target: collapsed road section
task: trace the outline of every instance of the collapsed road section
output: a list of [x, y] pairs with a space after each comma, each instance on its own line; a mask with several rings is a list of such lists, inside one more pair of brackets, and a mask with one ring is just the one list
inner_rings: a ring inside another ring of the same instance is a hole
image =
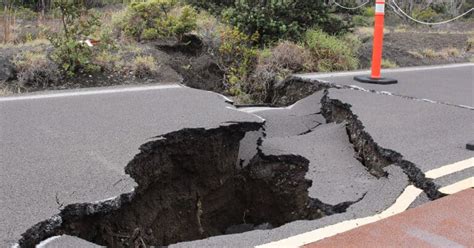
[[[138, 185], [134, 191], [106, 201], [95, 203], [69, 204], [59, 214], [37, 224], [25, 232], [19, 242], [20, 247], [33, 247], [45, 239], [60, 235], [69, 235], [78, 237], [97, 244], [111, 247], [164, 246], [180, 242], [200, 239], [212, 236], [277, 227], [296, 220], [310, 220], [337, 213], [345, 212], [348, 207], [364, 198], [365, 193], [361, 192], [357, 200], [345, 201], [331, 205], [309, 195], [308, 190], [312, 185], [312, 181], [306, 178], [310, 161], [303, 156], [286, 154], [264, 154], [265, 143], [261, 137], [248, 141], [257, 143], [255, 153], [246, 166], [242, 166], [239, 157], [240, 147], [247, 145], [241, 142], [248, 132], [263, 132], [263, 137], [267, 137], [264, 123], [252, 122], [230, 122], [213, 129], [183, 129], [160, 136], [140, 147], [140, 152], [125, 168], [126, 173], [132, 177]], [[327, 95], [321, 98], [321, 92], [307, 98], [302, 103], [315, 105], [317, 113], [309, 114], [320, 121], [316, 127], [311, 127], [303, 133], [297, 132], [292, 135], [313, 138], [311, 132], [321, 124], [323, 114], [331, 122], [338, 112], [328, 109], [337, 105], [327, 100]], [[374, 143], [366, 133], [364, 138], [356, 137], [351, 139], [358, 156], [364, 165], [369, 166], [366, 161], [388, 161], [391, 157], [359, 145], [354, 140], [358, 139], [374, 148]], [[347, 132], [351, 133], [351, 118], [346, 114], [343, 119], [336, 121], [347, 121]], [[370, 171], [377, 175], [383, 175], [383, 167], [374, 167]], [[275, 136], [279, 135], [273, 124], [268, 132]], [[344, 130], [335, 128], [336, 132], [344, 134]], [[308, 118], [299, 118], [306, 123]], [[382, 162], [386, 167], [391, 162]], [[319, 111], [322, 105], [322, 116]], [[293, 121], [298, 124], [298, 118]]]
[[127, 166], [125, 170], [138, 184], [134, 191], [104, 202], [94, 203], [72, 204], [67, 206], [57, 215], [34, 226], [24, 233], [19, 243], [20, 247], [32, 247], [50, 237], [60, 235], [73, 235], [100, 245], [112, 247], [127, 247], [145, 245], [163, 246], [178, 242], [199, 239], [211, 236], [224, 234], [231, 228], [245, 224], [265, 228], [276, 226], [299, 219], [313, 219], [322, 217], [321, 202], [316, 202], [308, 197], [307, 190], [312, 183], [304, 178], [309, 163], [305, 158], [297, 156], [255, 156], [247, 167], [240, 169], [236, 166], [239, 150], [239, 143], [246, 132], [260, 130], [262, 123], [229, 123], [214, 129], [184, 129], [161, 136], [141, 146], [141, 151]]
[[[267, 122], [234, 121], [224, 122], [214, 128], [186, 128], [156, 137], [151, 141], [141, 146], [139, 154], [127, 165], [125, 171], [138, 184], [133, 191], [107, 201], [66, 205], [58, 214], [29, 228], [18, 243], [22, 247], [31, 247], [52, 236], [65, 235], [75, 236], [99, 245], [114, 247], [180, 245], [184, 247], [191, 242], [199, 245], [216, 247], [233, 242], [245, 247], [286, 237], [282, 233], [290, 227], [301, 231], [358, 216], [366, 216], [382, 210], [391, 204], [407, 184], [412, 184], [423, 190], [430, 200], [444, 196], [438, 190], [438, 186], [424, 176], [424, 171], [404, 156], [386, 143], [380, 144], [380, 136], [373, 137], [372, 121], [365, 127], [367, 116], [361, 115], [357, 100], [346, 99], [362, 94], [361, 98], [380, 98], [413, 103], [418, 102], [404, 99], [326, 85], [315, 87], [316, 92], [288, 107], [246, 111], [265, 118]], [[255, 241], [245, 238], [247, 243], [240, 243], [243, 237], [255, 237], [259, 233], [265, 233], [265, 241]], [[301, 223], [312, 223], [301, 229]], [[309, 222], [295, 222], [302, 219]], [[232, 237], [240, 237], [232, 242]]]

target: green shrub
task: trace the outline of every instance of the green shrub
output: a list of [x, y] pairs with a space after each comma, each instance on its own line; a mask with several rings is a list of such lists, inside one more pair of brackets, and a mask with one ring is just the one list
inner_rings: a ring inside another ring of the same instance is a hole
[[46, 87], [57, 85], [61, 79], [60, 75], [58, 71], [58, 66], [52, 61], [47, 58], [44, 50], [39, 52], [25, 52], [20, 54], [15, 58], [13, 62], [15, 66], [15, 70], [17, 71], [17, 78], [19, 82], [22, 87], [43, 88], [48, 88]]
[[92, 48], [80, 41], [90, 36], [97, 31], [100, 25], [97, 15], [86, 11], [79, 6], [66, 0], [62, 0], [55, 3], [57, 7], [60, 11], [63, 22], [63, 28], [62, 32], [54, 33], [49, 36], [48, 39], [54, 47], [54, 50], [51, 56], [56, 63], [66, 72], [68, 76], [73, 76], [77, 71], [93, 72], [98, 69], [91, 61], [93, 54]]
[[320, 71], [334, 71], [353, 70], [358, 67], [358, 60], [355, 55], [355, 50], [346, 42], [340, 38], [328, 34], [320, 30], [316, 29], [307, 31], [303, 42], [310, 52], [312, 57], [313, 69]]
[[141, 35], [141, 39], [146, 40], [153, 40], [159, 37], [159, 34], [157, 29], [155, 28], [148, 28], [144, 30]]
[[174, 37], [181, 38], [183, 34], [188, 33], [196, 29], [197, 13], [190, 5], [180, 5], [177, 0], [149, 0], [142, 2], [132, 2], [125, 11], [120, 13], [113, 17], [113, 23], [117, 26], [118, 30], [123, 32], [127, 36], [132, 37], [138, 40], [143, 39], [155, 39], [161, 37]]
[[235, 1], [236, 0], [186, 0], [186, 2], [203, 10], [205, 10], [217, 15], [217, 14], [221, 13], [222, 10], [228, 7], [232, 7], [234, 5]]
[[355, 15], [354, 17], [353, 15], [352, 22], [353, 22], [355, 26], [364, 27], [370, 26], [372, 25], [374, 20], [373, 18], [360, 15]]
[[363, 9], [362, 15], [366, 17], [374, 17], [375, 13], [375, 11], [374, 7], [367, 7]]
[[248, 35], [256, 33], [260, 35], [259, 43], [262, 45], [283, 39], [298, 40], [309, 27], [317, 26], [329, 33], [342, 33], [347, 31], [351, 27], [346, 22], [334, 15], [328, 15], [329, 9], [323, 1], [292, 0], [284, 1], [241, 0], [236, 2], [234, 7], [229, 8], [223, 13], [224, 19], [237, 28]]
[[413, 10], [413, 17], [416, 19], [427, 22], [431, 22], [436, 21], [438, 17], [438, 13], [430, 7], [429, 7], [425, 9], [421, 9], [417, 8]]
[[247, 85], [249, 76], [252, 72], [256, 64], [257, 60], [258, 50], [253, 45], [258, 39], [258, 33], [251, 36], [245, 34], [241, 32], [236, 28], [232, 28], [228, 27], [221, 31], [220, 37], [221, 43], [218, 52], [218, 62], [221, 68], [223, 68], [225, 72], [225, 80], [227, 93], [234, 96], [242, 96], [246, 94], [248, 85]]

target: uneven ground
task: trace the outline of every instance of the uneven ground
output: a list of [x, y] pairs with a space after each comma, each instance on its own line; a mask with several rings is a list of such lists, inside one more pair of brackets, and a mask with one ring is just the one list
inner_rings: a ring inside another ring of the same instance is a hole
[[[437, 27], [419, 26], [387, 26], [385, 32], [383, 54], [383, 58], [390, 61], [395, 62], [397, 66], [403, 67], [429, 65], [459, 63], [472, 61], [474, 58], [474, 47], [470, 44], [469, 39], [474, 39], [474, 22], [469, 21], [463, 22], [456, 22], [446, 25], [441, 25]], [[363, 44], [359, 52], [360, 68], [369, 68], [372, 54], [372, 28], [361, 28], [355, 33], [362, 39]]]
[[[300, 84], [311, 90], [285, 93], [286, 97], [276, 96], [274, 102], [291, 106], [278, 108], [236, 108], [225, 98], [217, 94], [173, 85], [127, 90], [94, 91], [80, 95], [70, 92], [62, 95], [44, 94], [0, 99], [0, 114], [9, 117], [0, 119], [1, 193], [0, 229], [2, 244], [9, 245], [19, 242], [21, 247], [31, 247], [47, 239], [50, 247], [65, 247], [103, 245], [122, 247], [149, 245], [181, 247], [248, 247], [275, 241], [345, 220], [373, 215], [388, 208], [409, 184], [424, 191], [412, 206], [442, 197], [441, 188], [473, 175], [472, 167], [434, 180], [424, 174], [443, 165], [472, 158], [474, 154], [464, 148], [474, 120], [472, 98], [464, 94], [472, 88], [472, 64], [444, 69], [451, 71], [459, 78], [431, 81], [419, 76], [437, 72], [444, 76], [443, 69], [391, 73], [402, 81], [398, 84], [378, 90], [369, 85], [355, 86], [348, 76], [331, 77], [332, 84], [313, 79], [325, 76], [306, 75], [307, 79], [294, 78], [281, 87], [279, 91], [292, 90], [291, 84]], [[445, 85], [452, 87], [447, 94], [439, 94]], [[58, 235], [67, 235], [57, 239], [48, 239]], [[426, 83], [432, 87], [423, 91]], [[419, 75], [416, 81], [411, 74]]]
[[[160, 82], [171, 83], [182, 83], [190, 87], [222, 93], [225, 89], [223, 82], [224, 73], [219, 67], [214, 57], [207, 52], [200, 40], [190, 34], [180, 43], [167, 40], [135, 44], [133, 49], [139, 49], [141, 55], [154, 57], [159, 67], [159, 74], [142, 78], [138, 78], [128, 73], [115, 73], [102, 72], [87, 74], [62, 79], [60, 85], [47, 87], [46, 90], [68, 89], [117, 85], [148, 84]], [[394, 63], [399, 67], [445, 64], [468, 62], [474, 60], [474, 48], [472, 44], [474, 37], [474, 22], [463, 21], [437, 27], [417, 26], [387, 26], [384, 44], [383, 58]], [[39, 46], [37, 45], [0, 46], [0, 95], [7, 95], [22, 92], [31, 92], [46, 89], [42, 87], [29, 85], [20, 85], [15, 76], [15, 71], [11, 61], [20, 51], [51, 50], [50, 46], [43, 44]], [[372, 51], [372, 28], [362, 27], [356, 30], [355, 34], [363, 43], [358, 53], [361, 68], [369, 68]], [[17, 28], [20, 36], [39, 30], [36, 22], [25, 20], [19, 20]], [[121, 47], [126, 53], [124, 60], [128, 65], [138, 53], [132, 51], [128, 51], [126, 47]], [[58, 24], [50, 20], [46, 25], [57, 26]]]

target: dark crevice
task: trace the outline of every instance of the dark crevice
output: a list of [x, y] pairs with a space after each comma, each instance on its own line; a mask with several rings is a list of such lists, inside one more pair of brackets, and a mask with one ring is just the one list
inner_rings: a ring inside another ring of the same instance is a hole
[[33, 226], [25, 232], [19, 242], [20, 247], [33, 247], [45, 239], [60, 235], [69, 235], [78, 237], [96, 244], [111, 247], [123, 247], [164, 246], [175, 243], [206, 238], [212, 236], [258, 229], [269, 229], [297, 220], [310, 220], [345, 211], [352, 201], [330, 206], [308, 196], [308, 189], [313, 182], [304, 178], [308, 170], [309, 162], [306, 158], [294, 155], [268, 156], [261, 152], [262, 137], [258, 141], [257, 153], [244, 168], [237, 165], [240, 143], [246, 132], [263, 130], [263, 123], [252, 122], [236, 123], [231, 122], [214, 129], [184, 129], [161, 136], [141, 146], [140, 151], [124, 169], [138, 184], [132, 192], [121, 195], [113, 199], [100, 202], [71, 204], [66, 206], [56, 215]]
[[333, 122], [340, 123], [345, 122], [348, 136], [350, 141], [353, 145], [357, 158], [368, 170], [372, 174], [378, 177], [386, 176], [387, 174], [384, 170], [385, 167], [392, 164], [399, 166], [408, 177], [411, 183], [425, 192], [431, 200], [435, 200], [445, 195], [438, 191], [439, 186], [434, 183], [431, 179], [427, 178], [424, 174], [416, 165], [409, 161], [403, 159], [402, 155], [395, 151], [381, 147], [374, 141], [369, 133], [365, 131], [365, 127], [359, 119], [357, 115], [352, 112], [350, 104], [344, 103], [337, 99], [331, 99], [328, 95], [327, 89], [324, 96], [321, 101], [322, 105], [322, 113], [328, 123]]
[[274, 86], [273, 92], [271, 96], [271, 104], [275, 106], [287, 106], [291, 105], [304, 98], [311, 95], [316, 92], [330, 88], [339, 87], [330, 83], [322, 82], [315, 80], [305, 79], [295, 76], [290, 76], [280, 83]]
[[312, 132], [318, 127], [322, 125], [321, 123], [317, 123], [316, 125], [308, 129], [307, 131], [297, 134], [297, 136], [305, 135], [310, 133]]
[[346, 211], [350, 206], [363, 200], [367, 193], [366, 191], [359, 199], [358, 199], [354, 201], [348, 201], [344, 202], [334, 205], [332, 205], [324, 203], [317, 199], [312, 199], [312, 200], [311, 204], [317, 208], [322, 210], [324, 214], [328, 216], [330, 215], [347, 212]]

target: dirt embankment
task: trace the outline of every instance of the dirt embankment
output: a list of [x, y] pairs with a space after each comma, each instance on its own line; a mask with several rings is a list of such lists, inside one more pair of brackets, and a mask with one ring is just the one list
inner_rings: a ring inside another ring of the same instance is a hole
[[[394, 62], [401, 67], [443, 64], [469, 62], [474, 56], [474, 49], [470, 44], [473, 34], [457, 32], [451, 33], [444, 31], [418, 31], [416, 30], [400, 32], [395, 30], [386, 34], [384, 38], [383, 58]], [[361, 48], [359, 52], [360, 68], [366, 68], [370, 67], [370, 63], [372, 50], [372, 42], [371, 38], [365, 37], [366, 41]]]

